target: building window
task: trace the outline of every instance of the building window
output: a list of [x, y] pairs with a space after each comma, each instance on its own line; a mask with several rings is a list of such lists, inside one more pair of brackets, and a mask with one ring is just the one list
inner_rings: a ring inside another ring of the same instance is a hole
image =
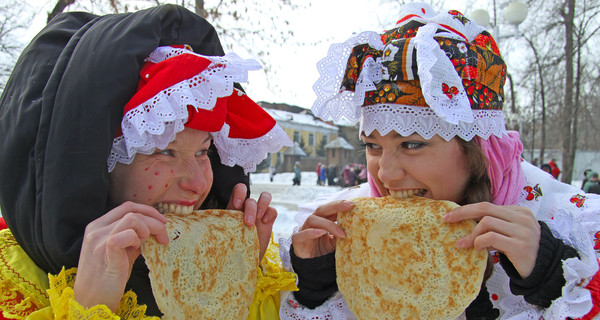
[[308, 145], [310, 146], [314, 146], [314, 134], [310, 133], [312, 134], [309, 134]]
[[296, 142], [300, 142], [300, 133], [298, 131], [294, 131], [293, 137], [293, 141]]
[[331, 149], [332, 151], [332, 158], [335, 158], [336, 157], [335, 152], [336, 154], [336, 149]]
[[328, 143], [329, 143], [329, 136], [327, 135], [323, 135], [323, 139], [322, 137], [323, 143], [324, 145]]

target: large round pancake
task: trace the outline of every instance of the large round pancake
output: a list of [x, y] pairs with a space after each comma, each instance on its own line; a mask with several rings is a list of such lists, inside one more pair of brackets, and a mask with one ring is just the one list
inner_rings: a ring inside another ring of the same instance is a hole
[[442, 219], [445, 214], [459, 205], [449, 201], [439, 201], [418, 197], [396, 199], [388, 196], [381, 198], [357, 198], [351, 200], [356, 204], [354, 209], [338, 214], [338, 224], [346, 231], [347, 238], [337, 240], [335, 256], [338, 286], [352, 312], [360, 319], [456, 319], [479, 294], [487, 262], [487, 250], [462, 249], [455, 247], [457, 241], [471, 232], [476, 224], [473, 220], [446, 224]]
[[164, 315], [161, 319], [247, 319], [257, 281], [257, 271], [259, 252], [259, 243], [255, 227], [246, 227], [242, 221], [243, 212], [231, 210], [200, 210], [188, 215], [169, 213], [164, 215], [168, 220], [166, 226], [170, 241], [168, 245], [160, 244], [152, 237], [142, 245], [142, 252], [148, 267], [153, 293], [159, 308]]

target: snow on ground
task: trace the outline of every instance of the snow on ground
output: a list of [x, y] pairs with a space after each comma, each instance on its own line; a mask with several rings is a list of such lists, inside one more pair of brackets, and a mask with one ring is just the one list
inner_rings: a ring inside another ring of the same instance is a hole
[[278, 216], [273, 226], [274, 240], [284, 237], [289, 237], [297, 224], [294, 218], [298, 210], [298, 203], [310, 202], [319, 196], [335, 193], [341, 189], [339, 186], [320, 186], [316, 185], [317, 177], [316, 172], [302, 172], [301, 186], [292, 186], [292, 181], [294, 174], [290, 172], [285, 173], [279, 173], [274, 176], [273, 182], [270, 182], [268, 173], [258, 173], [250, 174], [251, 192], [251, 197], [257, 199], [263, 191], [270, 192], [273, 197], [271, 204], [278, 212]]

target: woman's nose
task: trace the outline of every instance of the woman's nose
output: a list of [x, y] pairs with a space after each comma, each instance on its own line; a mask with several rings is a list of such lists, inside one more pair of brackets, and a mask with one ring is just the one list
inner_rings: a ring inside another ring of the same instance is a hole
[[197, 163], [194, 160], [193, 163], [186, 164], [184, 168], [181, 171], [181, 177], [179, 180], [179, 186], [183, 189], [192, 192], [196, 194], [202, 194], [208, 192], [211, 186], [212, 180], [212, 170], [209, 163]]
[[405, 175], [405, 172], [398, 158], [394, 154], [390, 153], [383, 152], [383, 153], [379, 160], [379, 164], [378, 177], [384, 184], [389, 185], [393, 181], [402, 179]]

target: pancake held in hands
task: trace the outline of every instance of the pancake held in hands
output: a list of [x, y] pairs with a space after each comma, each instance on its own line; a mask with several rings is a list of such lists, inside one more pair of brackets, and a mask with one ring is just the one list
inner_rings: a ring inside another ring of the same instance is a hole
[[476, 223], [472, 221], [463, 221], [456, 223], [445, 223], [442, 219], [445, 214], [459, 205], [448, 201], [439, 201], [418, 197], [396, 199], [389, 196], [381, 198], [357, 198], [351, 200], [356, 204], [353, 210], [338, 214], [338, 222], [348, 237], [337, 240], [336, 259], [337, 283], [351, 310], [360, 319], [456, 319], [477, 296], [480, 290], [487, 261], [487, 250], [462, 249], [454, 247], [457, 241], [471, 232]]
[[243, 212], [231, 210], [200, 210], [187, 215], [170, 213], [164, 215], [168, 220], [166, 226], [170, 241], [168, 245], [160, 244], [152, 237], [142, 245], [142, 253], [147, 263], [153, 294], [158, 306], [164, 315], [161, 319], [246, 319], [249, 312], [248, 308], [252, 302], [257, 280], [257, 271], [259, 252], [259, 243], [255, 227], [248, 227], [243, 224]]

